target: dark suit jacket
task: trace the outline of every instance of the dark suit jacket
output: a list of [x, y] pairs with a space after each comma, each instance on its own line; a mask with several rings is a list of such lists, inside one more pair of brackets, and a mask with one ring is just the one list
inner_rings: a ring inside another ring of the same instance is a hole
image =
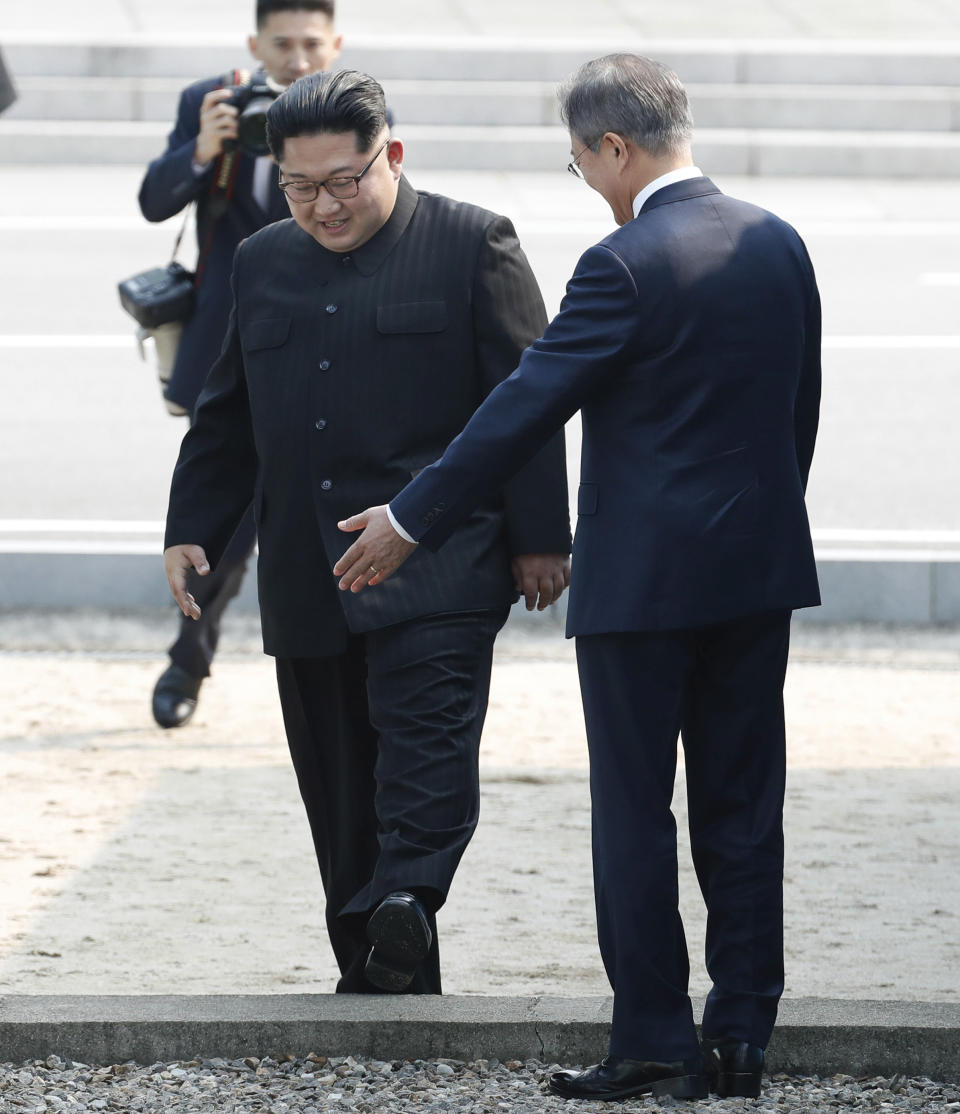
[[402, 178], [393, 215], [374, 237], [348, 256], [325, 250], [291, 220], [268, 226], [240, 245], [234, 270], [235, 307], [224, 348], [204, 387], [174, 474], [165, 544], [200, 543], [215, 564], [252, 497], [258, 525], [260, 599], [266, 652], [286, 657], [337, 653], [348, 629], [362, 632], [428, 614], [503, 606], [516, 598], [509, 567], [511, 555], [570, 550], [563, 437], [559, 434], [499, 492], [494, 490], [461, 522], [440, 559], [420, 552], [377, 592], [340, 593], [331, 568], [354, 538], [337, 530], [337, 521], [366, 506], [387, 503], [419, 469], [436, 459], [491, 389], [511, 372], [525, 346], [543, 330], [545, 315], [540, 293], [509, 221], [476, 207], [416, 191]]
[[586, 252], [578, 263], [557, 318], [525, 354], [515, 374], [493, 393], [438, 464], [424, 472], [390, 504], [400, 523], [429, 549], [438, 549], [489, 483], [498, 482], [578, 409], [582, 409], [583, 449], [567, 635], [699, 626], [769, 609], [790, 609], [818, 604], [820, 595], [803, 496], [818, 424], [820, 384], [820, 306], [813, 270], [802, 242], [792, 228], [768, 212], [725, 196], [705, 177], [667, 185], [647, 201], [638, 217]]
[[[231, 304], [229, 281], [234, 253], [241, 240], [272, 222], [290, 217], [288, 206], [277, 184], [277, 173], [273, 167], [266, 211], [252, 197], [255, 158], [237, 150], [238, 165], [234, 191], [227, 209], [215, 224], [211, 247], [197, 295], [196, 311], [185, 328], [170, 381], [165, 392], [169, 399], [192, 411], [208, 371], [219, 354], [227, 326]], [[191, 166], [199, 125], [200, 106], [206, 93], [222, 84], [220, 78], [209, 78], [191, 84], [181, 93], [175, 125], [168, 139], [167, 150], [149, 165], [139, 192], [139, 204], [146, 220], [160, 222], [182, 211], [191, 201], [198, 201], [197, 219], [198, 247], [204, 245], [212, 220], [210, 193], [215, 164], [202, 176], [195, 175]]]
[[17, 100], [17, 93], [11, 76], [6, 66], [2, 52], [0, 52], [0, 114]]

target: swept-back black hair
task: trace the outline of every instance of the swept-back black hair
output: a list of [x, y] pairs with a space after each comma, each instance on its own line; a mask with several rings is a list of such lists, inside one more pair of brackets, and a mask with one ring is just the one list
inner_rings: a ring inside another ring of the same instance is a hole
[[275, 12], [300, 10], [315, 11], [325, 15], [333, 22], [335, 14], [335, 0], [257, 0], [256, 9], [256, 27], [260, 29], [268, 17]]
[[367, 152], [388, 125], [384, 91], [375, 79], [359, 71], [343, 70], [335, 72], [317, 72], [298, 79], [273, 102], [267, 113], [267, 140], [275, 160], [282, 160], [285, 139], [299, 136], [324, 133], [355, 133], [358, 152]]

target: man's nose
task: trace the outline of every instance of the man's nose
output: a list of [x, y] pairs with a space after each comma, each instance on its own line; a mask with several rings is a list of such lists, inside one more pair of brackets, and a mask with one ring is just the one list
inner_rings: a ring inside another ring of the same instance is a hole
[[310, 63], [306, 52], [299, 50], [292, 55], [290, 61], [290, 70], [300, 76], [303, 76], [310, 72]]
[[328, 219], [336, 214], [341, 206], [341, 202], [337, 199], [331, 196], [325, 188], [321, 185], [314, 203], [314, 215], [320, 219]]

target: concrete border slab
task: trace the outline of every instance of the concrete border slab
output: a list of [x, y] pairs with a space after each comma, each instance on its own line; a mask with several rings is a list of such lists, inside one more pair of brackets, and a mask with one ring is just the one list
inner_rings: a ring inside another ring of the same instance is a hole
[[[8, 997], [0, 1001], [0, 1047], [6, 1060], [15, 1063], [57, 1055], [90, 1064], [167, 1061], [282, 1053], [393, 1059], [529, 1059], [570, 1064], [594, 1062], [606, 1053], [612, 1005], [611, 998], [548, 998], [280, 995], [251, 997], [238, 996]], [[947, 1082], [960, 1080], [960, 1004], [799, 999], [782, 1002], [778, 1027], [768, 1053], [769, 1070], [824, 1076], [836, 1074], [925, 1076]]]

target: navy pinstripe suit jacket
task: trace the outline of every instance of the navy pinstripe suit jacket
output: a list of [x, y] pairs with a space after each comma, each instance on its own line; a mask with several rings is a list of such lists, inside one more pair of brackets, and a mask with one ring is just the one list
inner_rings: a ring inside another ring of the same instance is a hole
[[570, 539], [563, 433], [554, 434], [531, 462], [463, 519], [439, 558], [420, 552], [376, 592], [340, 593], [331, 568], [354, 538], [337, 530], [336, 522], [365, 506], [386, 503], [422, 468], [438, 458], [486, 395], [512, 372], [523, 350], [544, 329], [545, 315], [540, 292], [509, 220], [479, 208], [415, 190], [402, 178], [393, 214], [375, 236], [348, 256], [325, 250], [291, 220], [269, 226], [242, 243], [233, 270], [234, 308], [222, 354], [210, 372], [174, 473], [165, 544], [201, 543], [215, 564], [252, 498], [260, 543], [259, 586], [265, 650], [281, 657], [313, 656], [340, 652], [347, 630], [366, 631], [427, 614], [497, 607], [515, 600], [509, 559], [523, 553], [569, 552]]

